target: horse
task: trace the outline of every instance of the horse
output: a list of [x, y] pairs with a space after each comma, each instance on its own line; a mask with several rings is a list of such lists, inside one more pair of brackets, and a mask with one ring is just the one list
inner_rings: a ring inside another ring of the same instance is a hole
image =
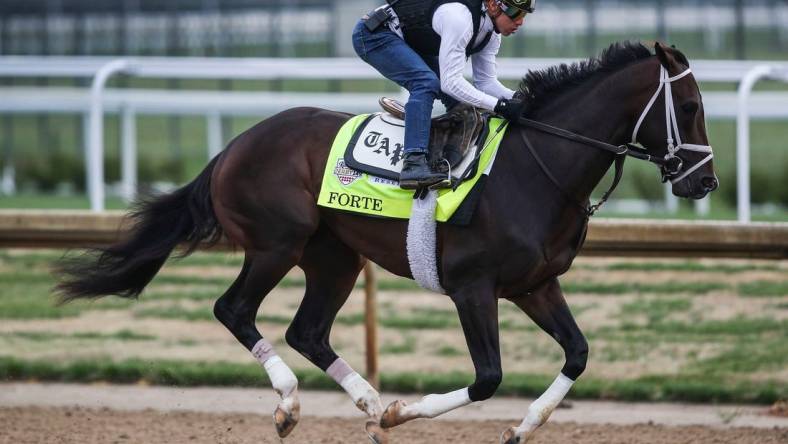
[[684, 53], [659, 43], [617, 42], [589, 60], [526, 73], [517, 92], [528, 103], [521, 120], [508, 124], [496, 160], [468, 225], [438, 224], [436, 244], [440, 283], [455, 306], [475, 370], [474, 383], [447, 394], [429, 394], [411, 405], [397, 400], [384, 409], [377, 391], [332, 350], [329, 337], [338, 310], [343, 306], [367, 260], [401, 277], [412, 278], [406, 251], [407, 221], [368, 217], [316, 206], [327, 157], [333, 138], [350, 114], [308, 107], [290, 109], [264, 120], [236, 137], [192, 182], [170, 193], [141, 200], [130, 215], [136, 223], [125, 238], [112, 245], [59, 264], [57, 289], [61, 302], [112, 295], [136, 299], [179, 245], [185, 255], [224, 236], [246, 254], [238, 277], [214, 305], [214, 315], [264, 367], [280, 399], [273, 416], [278, 434], [285, 438], [300, 419], [296, 377], [254, 325], [260, 302], [295, 265], [305, 273], [305, 295], [286, 333], [285, 342], [338, 382], [367, 417], [366, 430], [373, 442], [387, 442], [387, 429], [417, 418], [430, 418], [493, 396], [502, 379], [497, 306], [499, 298], [513, 302], [564, 349], [565, 363], [552, 385], [530, 405], [522, 422], [503, 431], [499, 441], [508, 444], [527, 442], [550, 415], [586, 367], [589, 347], [569, 308], [559, 282], [582, 246], [593, 207], [589, 206], [591, 193], [614, 163], [626, 152], [656, 163], [677, 197], [701, 199], [717, 187], [700, 92]]

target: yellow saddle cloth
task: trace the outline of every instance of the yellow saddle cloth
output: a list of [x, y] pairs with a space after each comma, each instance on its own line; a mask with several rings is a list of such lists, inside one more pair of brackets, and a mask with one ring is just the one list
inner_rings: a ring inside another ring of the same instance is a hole
[[[406, 219], [410, 218], [414, 191], [400, 189], [397, 181], [371, 175], [351, 168], [345, 165], [344, 156], [348, 145], [359, 127], [369, 115], [364, 114], [353, 117], [346, 122], [335, 137], [327, 162], [317, 204], [321, 206], [356, 213], [371, 215], [380, 217]], [[486, 140], [482, 144], [483, 149], [475, 176], [461, 183], [456, 190], [448, 189], [439, 189], [435, 217], [438, 222], [447, 222], [482, 176], [489, 174], [505, 131], [499, 131], [500, 126], [507, 124], [505, 120], [497, 118], [491, 118]]]

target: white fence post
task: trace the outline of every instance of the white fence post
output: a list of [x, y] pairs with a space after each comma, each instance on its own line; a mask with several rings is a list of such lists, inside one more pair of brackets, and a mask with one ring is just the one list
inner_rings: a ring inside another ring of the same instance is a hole
[[2, 174], [2, 178], [0, 180], [0, 194], [6, 195], [10, 196], [15, 194], [16, 189], [15, 174], [15, 169], [13, 164], [9, 162], [9, 163], [4, 166]]
[[137, 191], [138, 176], [137, 159], [137, 144], [136, 115], [135, 110], [128, 106], [124, 106], [121, 113], [121, 166], [122, 196], [125, 202], [131, 202], [136, 197]]
[[106, 83], [111, 76], [128, 68], [129, 62], [124, 59], [112, 61], [101, 67], [94, 77], [91, 88], [91, 104], [89, 118], [88, 148], [85, 156], [86, 161], [87, 186], [91, 209], [96, 212], [105, 210], [104, 173], [103, 156], [104, 152], [103, 137], [104, 114], [103, 109], [103, 93]]
[[696, 214], [703, 216], [707, 216], [710, 212], [711, 207], [710, 206], [710, 198], [711, 197], [707, 196], [702, 199], [694, 201], [694, 205]]
[[207, 115], [206, 120], [206, 127], [208, 147], [208, 155], [209, 159], [212, 159], [222, 151], [223, 147], [223, 139], [221, 119], [221, 115], [215, 112]]
[[750, 147], [749, 142], [750, 136], [749, 132], [750, 128], [749, 101], [752, 90], [758, 80], [769, 75], [774, 69], [768, 65], [758, 65], [747, 72], [741, 82], [738, 89], [737, 136], [737, 206], [738, 222], [747, 223], [751, 221], [750, 162]]
[[668, 182], [664, 184], [665, 202], [665, 207], [667, 212], [673, 214], [677, 213], [679, 209], [679, 201], [677, 197], [672, 193], [672, 183]]

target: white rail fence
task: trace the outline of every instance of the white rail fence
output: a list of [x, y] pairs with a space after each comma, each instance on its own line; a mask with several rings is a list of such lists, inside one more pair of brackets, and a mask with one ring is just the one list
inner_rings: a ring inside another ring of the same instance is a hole
[[[103, 127], [104, 112], [121, 114], [122, 186], [124, 198], [131, 199], [136, 189], [136, 115], [141, 114], [168, 114], [201, 115], [206, 116], [208, 155], [212, 156], [222, 150], [221, 115], [267, 115], [290, 107], [316, 105], [351, 112], [367, 112], [375, 109], [378, 94], [356, 93], [233, 92], [219, 91], [114, 90], [105, 88], [108, 79], [120, 74], [143, 78], [204, 79], [375, 79], [381, 77], [372, 68], [356, 58], [255, 59], [247, 58], [181, 58], [41, 57], [0, 57], [0, 77], [93, 78], [91, 90], [74, 88], [0, 88], [0, 113], [27, 113], [38, 112], [81, 113], [85, 115], [86, 141], [86, 171], [91, 210], [104, 210]], [[693, 62], [693, 72], [699, 82], [740, 83], [739, 93], [712, 92], [703, 94], [706, 115], [712, 118], [737, 118], [737, 175], [739, 220], [744, 223], [750, 220], [749, 167], [749, 122], [751, 118], [788, 118], [788, 92], [752, 92], [753, 85], [762, 79], [774, 79], [788, 82], [788, 62], [699, 60]], [[574, 61], [570, 59], [507, 59], [499, 60], [499, 76], [503, 79], [519, 79], [526, 71]], [[707, 211], [708, 200], [699, 205], [699, 211]], [[668, 207], [676, 202], [669, 200]]]

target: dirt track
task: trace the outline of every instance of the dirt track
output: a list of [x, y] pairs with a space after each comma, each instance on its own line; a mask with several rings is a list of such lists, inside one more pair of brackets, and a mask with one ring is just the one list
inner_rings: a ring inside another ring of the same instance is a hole
[[[186, 388], [105, 385], [0, 383], [0, 443], [78, 443], [82, 444], [113, 443], [279, 443], [268, 412], [278, 401], [272, 390], [228, 388]], [[690, 443], [782, 444], [788, 442], [788, 417], [768, 415], [765, 406], [712, 406], [677, 404], [620, 403], [594, 401], [574, 401], [569, 408], [558, 409], [532, 442], [593, 444]], [[499, 434], [508, 427], [517, 424], [530, 400], [519, 398], [494, 398], [458, 410], [434, 420], [420, 420], [405, 424], [391, 431], [391, 444], [448, 443], [497, 443]], [[365, 443], [364, 418], [343, 392], [300, 391], [303, 419], [285, 443]], [[386, 393], [382, 396], [385, 403], [402, 396]], [[407, 395], [402, 398], [412, 403], [419, 395]]]
[[[22, 408], [0, 408], [0, 443], [202, 443], [247, 443], [251, 444], [280, 443], [268, 416], [245, 414], [217, 414], [182, 412], [163, 413], [150, 410], [127, 412], [104, 409], [26, 407]], [[671, 427], [656, 425], [615, 426], [609, 425], [579, 425], [575, 423], [550, 423], [544, 427], [531, 443], [561, 443], [591, 444], [690, 443], [782, 444], [788, 441], [788, 428], [773, 429], [736, 428], [722, 429], [698, 426]], [[420, 420], [391, 430], [391, 442], [412, 444], [445, 442], [468, 443], [497, 443], [499, 434], [512, 423], [502, 421], [432, 421]], [[362, 419], [328, 418], [305, 417], [285, 443], [366, 443]]]

